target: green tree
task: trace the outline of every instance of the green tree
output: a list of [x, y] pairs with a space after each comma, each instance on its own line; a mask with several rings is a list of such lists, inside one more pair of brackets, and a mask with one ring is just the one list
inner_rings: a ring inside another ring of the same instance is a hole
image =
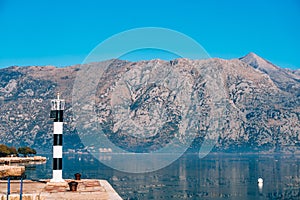
[[5, 157], [9, 155], [10, 155], [10, 151], [9, 147], [8, 147], [5, 145], [4, 144], [0, 144], [0, 157]]
[[18, 147], [18, 152], [19, 154], [23, 154], [25, 157], [31, 154], [36, 154], [36, 150], [29, 147], [20, 147], [19, 149]]
[[10, 153], [10, 155], [17, 155], [17, 151], [15, 147], [9, 147]]

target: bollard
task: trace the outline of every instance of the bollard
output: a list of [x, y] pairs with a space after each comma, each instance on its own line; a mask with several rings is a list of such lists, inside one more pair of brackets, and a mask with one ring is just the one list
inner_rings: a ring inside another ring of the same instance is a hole
[[68, 183], [69, 185], [70, 191], [75, 192], [73, 191], [77, 191], [77, 187], [78, 183], [74, 181], [72, 181]]
[[80, 173], [76, 173], [75, 175], [74, 173], [75, 179], [76, 180], [81, 180], [81, 174]]

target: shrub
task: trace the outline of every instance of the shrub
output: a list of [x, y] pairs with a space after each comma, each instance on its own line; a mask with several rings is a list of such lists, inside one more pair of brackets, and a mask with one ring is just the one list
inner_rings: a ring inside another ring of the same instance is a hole
[[21, 154], [22, 154], [26, 157], [28, 155], [32, 154], [36, 154], [36, 150], [29, 147], [21, 147], [19, 148], [18, 149], [18, 153]]

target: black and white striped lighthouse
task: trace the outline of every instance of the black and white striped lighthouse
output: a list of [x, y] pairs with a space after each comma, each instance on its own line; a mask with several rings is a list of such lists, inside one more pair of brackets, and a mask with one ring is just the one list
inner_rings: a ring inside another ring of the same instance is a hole
[[51, 182], [65, 182], [63, 178], [62, 177], [62, 152], [63, 132], [63, 113], [65, 105], [65, 100], [61, 99], [60, 100], [60, 95], [61, 94], [57, 93], [57, 99], [55, 99], [51, 100], [51, 111], [50, 116], [54, 121], [53, 143], [53, 176], [51, 180]]

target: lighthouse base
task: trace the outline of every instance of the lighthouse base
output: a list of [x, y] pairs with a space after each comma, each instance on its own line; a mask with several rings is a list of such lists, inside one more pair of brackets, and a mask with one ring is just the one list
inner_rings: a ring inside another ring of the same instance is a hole
[[62, 170], [53, 170], [53, 178], [49, 181], [52, 183], [65, 183], [65, 181], [62, 177]]

